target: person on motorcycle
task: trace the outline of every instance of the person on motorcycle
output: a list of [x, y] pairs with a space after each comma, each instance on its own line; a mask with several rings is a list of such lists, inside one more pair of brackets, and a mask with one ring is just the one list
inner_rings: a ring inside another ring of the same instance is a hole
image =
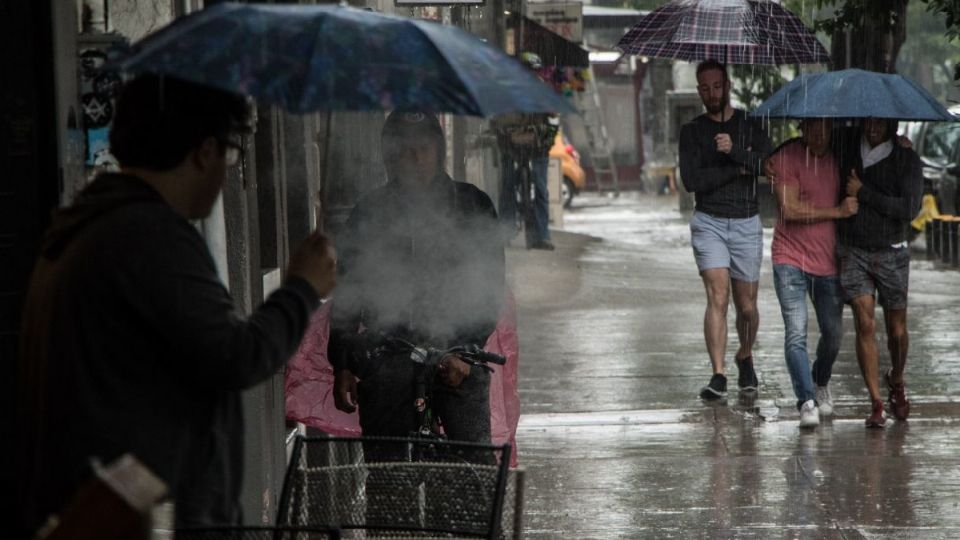
[[[358, 409], [363, 436], [406, 436], [418, 428], [415, 408], [415, 366], [408, 354], [376, 353], [373, 336], [398, 338], [425, 348], [444, 349], [460, 345], [483, 346], [496, 327], [504, 294], [504, 256], [495, 207], [488, 196], [472, 184], [454, 181], [444, 172], [445, 140], [437, 117], [423, 112], [394, 111], [386, 120], [382, 134], [382, 155], [389, 182], [362, 197], [351, 213], [340, 236], [339, 287], [332, 308], [329, 357], [335, 371], [335, 404], [346, 413]], [[439, 380], [434, 389], [433, 409], [449, 439], [490, 443], [489, 373], [450, 354], [441, 362]]]

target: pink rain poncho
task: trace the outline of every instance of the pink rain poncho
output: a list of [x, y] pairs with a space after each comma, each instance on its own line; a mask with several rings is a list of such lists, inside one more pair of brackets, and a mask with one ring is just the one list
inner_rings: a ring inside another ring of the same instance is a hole
[[[359, 416], [356, 412], [350, 414], [337, 410], [334, 404], [333, 369], [327, 358], [331, 303], [327, 302], [315, 312], [297, 352], [287, 365], [285, 375], [286, 417], [335, 436], [360, 436]], [[510, 443], [512, 447], [511, 466], [517, 466], [518, 462], [515, 435], [520, 413], [519, 395], [517, 391], [518, 357], [518, 343], [515, 300], [509, 293], [495, 331], [485, 344], [485, 350], [499, 354], [507, 358], [506, 366], [494, 366], [490, 388], [491, 430], [492, 442], [496, 444]]]

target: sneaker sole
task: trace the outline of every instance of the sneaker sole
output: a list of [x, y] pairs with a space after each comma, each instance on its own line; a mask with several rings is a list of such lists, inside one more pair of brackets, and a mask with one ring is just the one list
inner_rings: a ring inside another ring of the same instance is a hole
[[726, 397], [727, 392], [720, 392], [708, 387], [706, 387], [701, 390], [700, 394], [700, 398], [702, 399], [711, 401], [721, 399]]
[[744, 386], [746, 387], [742, 387], [738, 390], [742, 393], [756, 393], [759, 389], [755, 386]]
[[819, 421], [809, 422], [800, 421], [799, 426], [801, 428], [807, 429], [812, 428], [819, 426], [820, 422]]
[[885, 428], [886, 424], [886, 419], [884, 419], [884, 421], [880, 423], [872, 422], [868, 421], [866, 422], [866, 426], [867, 428], [876, 429], [880, 429]]

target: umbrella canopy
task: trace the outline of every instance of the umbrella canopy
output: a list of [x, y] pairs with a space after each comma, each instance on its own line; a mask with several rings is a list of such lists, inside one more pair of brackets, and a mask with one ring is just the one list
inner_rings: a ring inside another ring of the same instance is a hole
[[516, 60], [457, 27], [333, 5], [267, 5], [220, 3], [182, 18], [135, 44], [127, 55], [111, 63], [112, 68], [124, 72], [168, 75], [254, 97], [262, 102], [275, 104], [296, 113], [324, 110], [368, 111], [373, 110], [406, 109], [480, 116], [490, 116], [510, 112], [575, 112], [571, 105]]
[[691, 61], [715, 60], [729, 64], [768, 65], [826, 63], [830, 61], [829, 55], [810, 30], [805, 27], [800, 19], [779, 5], [768, 0], [673, 0], [648, 14], [621, 39], [617, 46], [623, 52], [643, 56]]
[[879, 73], [855, 69], [801, 75], [780, 89], [753, 112], [752, 116], [791, 118], [881, 118], [903, 120], [951, 121], [956, 120], [939, 102], [917, 83], [900, 75]]

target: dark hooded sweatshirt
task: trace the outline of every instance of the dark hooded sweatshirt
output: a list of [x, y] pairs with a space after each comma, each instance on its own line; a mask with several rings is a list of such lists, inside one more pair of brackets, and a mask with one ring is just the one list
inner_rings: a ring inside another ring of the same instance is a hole
[[475, 345], [482, 347], [496, 326], [504, 294], [504, 254], [494, 206], [487, 195], [471, 184], [455, 182], [442, 173], [423, 191], [407, 192], [395, 181], [369, 193], [355, 206], [338, 241], [340, 276], [333, 306], [330, 349], [332, 362], [336, 368], [349, 368], [359, 375], [357, 366], [349, 365], [346, 353], [352, 338], [361, 326], [425, 346], [445, 348], [457, 345]]
[[106, 464], [124, 453], [132, 453], [167, 483], [175, 503], [177, 525], [235, 523], [240, 519], [238, 500], [242, 477], [243, 427], [240, 392], [274, 375], [295, 351], [318, 299], [310, 284], [292, 277], [247, 319], [241, 318], [219, 277], [207, 246], [195, 228], [163, 200], [149, 185], [131, 175], [104, 174], [81, 193], [73, 206], [59, 212], [46, 236], [27, 296], [23, 321], [18, 388], [21, 426], [18, 434], [22, 527], [33, 528], [49, 513], [59, 511], [89, 474], [89, 458], [96, 457]]
[[[922, 163], [914, 150], [900, 146], [895, 140], [890, 155], [872, 166], [864, 168], [861, 153], [862, 132], [858, 129], [848, 128], [837, 131], [834, 137], [833, 146], [835, 155], [840, 156], [841, 180], [841, 197], [846, 196], [847, 179], [852, 170], [856, 170], [863, 185], [858, 193], [859, 209], [856, 215], [838, 221], [838, 239], [841, 245], [869, 249], [884, 249], [908, 240], [910, 224], [920, 211], [923, 189]], [[896, 133], [895, 124], [891, 124], [890, 131]]]

